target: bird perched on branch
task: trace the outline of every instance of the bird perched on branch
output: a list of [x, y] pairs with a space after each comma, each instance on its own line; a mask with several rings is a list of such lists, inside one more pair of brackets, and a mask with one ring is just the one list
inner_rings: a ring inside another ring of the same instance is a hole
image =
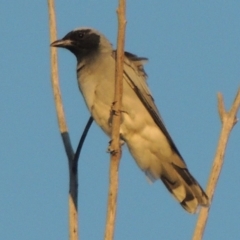
[[[121, 115], [120, 137], [127, 145], [130, 152], [137, 164], [145, 173], [152, 182], [160, 178], [163, 183], [184, 209], [191, 213], [195, 213], [199, 206], [208, 206], [209, 202], [206, 194], [199, 184], [188, 170], [186, 164], [173, 141], [166, 128], [149, 90], [146, 81], [147, 76], [142, 65], [148, 60], [125, 51], [123, 82], [123, 91]], [[114, 98], [116, 52], [106, 37], [96, 30], [89, 28], [81, 28], [69, 32], [66, 36], [59, 40], [53, 42], [50, 46], [65, 48], [72, 52], [77, 57], [77, 77], [79, 88], [84, 98], [86, 104], [92, 116], [96, 122], [109, 137], [111, 134], [111, 110]]]

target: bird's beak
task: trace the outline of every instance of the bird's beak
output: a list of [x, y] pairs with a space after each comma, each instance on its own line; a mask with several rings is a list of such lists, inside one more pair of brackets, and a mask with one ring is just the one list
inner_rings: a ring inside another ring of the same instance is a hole
[[53, 47], [61, 47], [66, 48], [64, 47], [71, 46], [72, 45], [72, 41], [71, 40], [67, 40], [66, 38], [66, 40], [60, 39], [61, 40], [57, 40], [53, 42], [52, 42], [50, 46]]

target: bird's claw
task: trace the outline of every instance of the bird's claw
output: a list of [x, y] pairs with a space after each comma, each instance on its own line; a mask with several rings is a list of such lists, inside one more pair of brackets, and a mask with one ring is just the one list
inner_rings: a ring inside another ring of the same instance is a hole
[[118, 151], [117, 150], [112, 148], [112, 141], [114, 140], [110, 140], [109, 143], [109, 145], [107, 149], [107, 152], [111, 154], [111, 155], [115, 155]]
[[114, 149], [110, 146], [109, 146], [107, 150], [107, 152], [111, 154], [111, 155], [115, 155], [118, 151]]

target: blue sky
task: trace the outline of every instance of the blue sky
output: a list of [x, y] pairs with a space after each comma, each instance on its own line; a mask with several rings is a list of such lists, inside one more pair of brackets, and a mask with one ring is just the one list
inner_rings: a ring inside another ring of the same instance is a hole
[[[68, 238], [68, 169], [66, 157], [58, 130], [50, 80], [49, 43], [49, 35], [47, 1], [2, 1], [0, 5], [0, 21], [1, 27], [0, 50], [0, 169], [0, 238], [5, 240], [52, 239], [64, 240]], [[134, 0], [127, 3], [127, 15], [126, 50], [150, 59], [146, 67], [148, 82], [156, 103], [170, 133], [193, 174], [204, 188], [207, 182], [221, 127], [217, 111], [216, 93], [223, 92], [226, 106], [230, 107], [240, 82], [240, 1], [154, 1], [148, 2]], [[191, 239], [197, 216], [186, 213], [167, 191], [160, 182], [150, 185], [124, 146], [120, 169], [120, 185], [115, 240], [123, 240]], [[79, 164], [79, 203], [81, 240], [88, 239], [103, 239], [107, 202], [109, 157], [106, 151], [109, 140], [94, 123], [90, 131], [84, 146]], [[204, 239], [240, 239], [239, 219], [240, 213], [240, 179], [239, 175], [240, 163], [240, 124], [236, 124], [229, 140], [224, 165], [215, 194]], [[117, 1], [98, 1], [94, 0], [82, 1], [66, 1], [60, 0], [56, 2], [58, 34], [59, 39], [75, 27], [86, 26], [93, 27], [104, 33], [115, 46], [117, 29], [117, 20], [116, 13]], [[89, 115], [77, 87], [75, 68], [76, 61], [73, 55], [62, 49], [59, 52], [59, 71], [65, 111], [72, 143], [75, 148]]]

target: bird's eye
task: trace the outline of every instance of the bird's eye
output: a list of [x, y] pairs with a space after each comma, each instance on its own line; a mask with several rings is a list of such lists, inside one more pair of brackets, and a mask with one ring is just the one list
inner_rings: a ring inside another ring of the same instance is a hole
[[79, 32], [78, 35], [79, 38], [83, 38], [85, 34], [83, 33], [85, 32]]

